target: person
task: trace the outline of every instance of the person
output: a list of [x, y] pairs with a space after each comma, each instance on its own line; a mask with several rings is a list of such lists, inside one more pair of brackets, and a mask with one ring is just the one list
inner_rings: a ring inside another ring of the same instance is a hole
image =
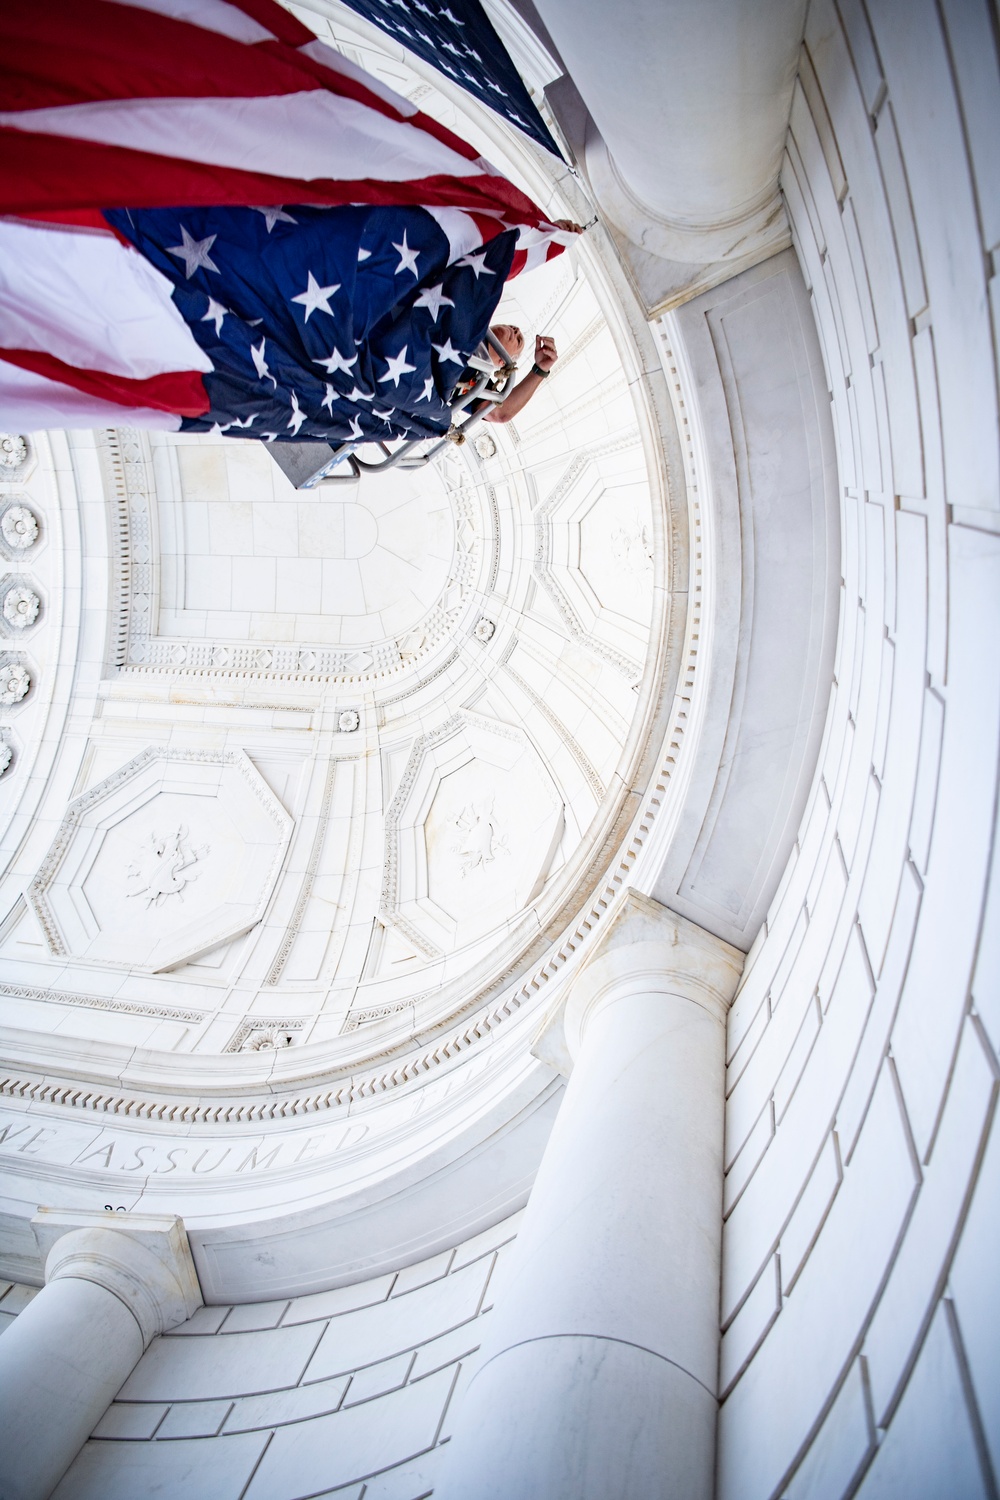
[[[517, 384], [503, 401], [492, 406], [482, 419], [488, 422], [506, 423], [518, 415], [534, 395], [557, 361], [558, 355], [554, 339], [548, 335], [537, 335], [535, 341], [534, 362], [531, 369]], [[469, 358], [469, 364], [455, 390], [455, 394], [460, 395], [469, 390], [482, 373], [503, 368], [503, 363], [498, 353], [484, 340]], [[507, 353], [509, 360], [515, 365], [524, 351], [525, 340], [521, 329], [517, 325], [493, 324], [490, 331]]]
[[[495, 404], [482, 420], [495, 423], [507, 423], [521, 412], [550, 373], [558, 358], [555, 340], [549, 335], [536, 335], [534, 361], [530, 371], [522, 378], [503, 402]], [[454, 396], [468, 391], [482, 373], [502, 367], [502, 361], [496, 351], [484, 341], [475, 350], [462, 377], [455, 388]], [[524, 350], [524, 335], [517, 325], [493, 324], [490, 331], [506, 351], [511, 362], [516, 364]], [[573, 234], [582, 234], [585, 227], [571, 220], [555, 220], [557, 227]]]
[[[538, 334], [535, 339], [534, 362], [528, 373], [524, 375], [503, 402], [496, 405], [484, 418], [486, 422], [505, 423], [519, 415], [551, 372], [558, 358], [555, 342], [551, 336]], [[517, 325], [495, 325], [492, 331], [515, 363], [524, 351], [524, 337]], [[499, 364], [499, 357], [494, 353], [494, 360]]]

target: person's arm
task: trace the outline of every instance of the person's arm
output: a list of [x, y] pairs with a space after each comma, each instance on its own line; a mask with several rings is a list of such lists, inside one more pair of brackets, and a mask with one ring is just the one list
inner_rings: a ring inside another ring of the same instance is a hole
[[501, 423], [509, 421], [521, 412], [556, 363], [558, 356], [554, 341], [551, 337], [538, 335], [535, 343], [534, 364], [531, 371], [522, 378], [503, 402], [493, 407], [483, 420], [488, 422]]

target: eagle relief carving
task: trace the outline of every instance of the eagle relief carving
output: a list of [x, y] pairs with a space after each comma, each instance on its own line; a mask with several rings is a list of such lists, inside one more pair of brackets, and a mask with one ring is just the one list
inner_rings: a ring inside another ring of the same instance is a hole
[[463, 878], [475, 870], [479, 870], [494, 862], [499, 854], [509, 855], [507, 836], [499, 831], [494, 811], [494, 799], [490, 797], [489, 801], [473, 802], [467, 805], [454, 821], [454, 825], [462, 836], [453, 847], [453, 851], [461, 858]]
[[166, 836], [152, 832], [141, 845], [126, 873], [132, 888], [126, 893], [130, 897], [144, 897], [147, 910], [152, 905], [159, 907], [169, 898], [176, 895], [182, 902], [184, 887], [198, 875], [191, 868], [211, 851], [208, 845], [192, 848], [188, 842], [188, 830], [183, 824]]

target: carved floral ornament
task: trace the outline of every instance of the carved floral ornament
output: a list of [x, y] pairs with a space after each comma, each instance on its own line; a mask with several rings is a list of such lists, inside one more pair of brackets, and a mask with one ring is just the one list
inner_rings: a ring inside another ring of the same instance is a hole
[[241, 1051], [264, 1051], [281, 1050], [293, 1045], [294, 1038], [290, 1033], [277, 1031], [260, 1031], [254, 1033], [242, 1044]]
[[6, 543], [12, 548], [18, 550], [25, 550], [33, 544], [38, 536], [39, 528], [37, 518], [28, 507], [21, 505], [14, 505], [7, 508], [0, 520], [0, 530]]
[[474, 630], [475, 638], [481, 642], [486, 643], [490, 641], [494, 635], [496, 630], [496, 626], [494, 622], [486, 617], [482, 617], [477, 623]]
[[360, 715], [357, 709], [344, 709], [339, 715], [338, 722], [338, 727], [341, 733], [352, 733], [358, 731], [360, 724]]
[[0, 742], [0, 775], [4, 774], [10, 765], [13, 757], [13, 752], [11, 746], [6, 743]]
[[0, 433], [0, 470], [13, 470], [21, 466], [25, 461], [28, 455], [28, 449], [26, 439], [19, 434]]
[[146, 908], [160, 906], [172, 896], [177, 896], [183, 902], [185, 885], [198, 877], [192, 867], [210, 852], [209, 845], [194, 848], [190, 845], [187, 828], [183, 825], [168, 834], [153, 833], [141, 843], [126, 873], [130, 886], [126, 896], [144, 898]]
[[0, 704], [8, 706], [20, 701], [26, 696], [31, 684], [30, 673], [22, 666], [16, 663], [0, 666]]
[[3, 602], [3, 615], [8, 624], [17, 629], [24, 629], [34, 623], [38, 616], [41, 600], [28, 586], [18, 585], [6, 591]]

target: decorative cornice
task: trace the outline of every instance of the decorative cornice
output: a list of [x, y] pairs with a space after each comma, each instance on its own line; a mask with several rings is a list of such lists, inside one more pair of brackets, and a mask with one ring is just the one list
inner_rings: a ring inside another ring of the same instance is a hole
[[206, 1013], [195, 1010], [83, 993], [53, 990], [38, 986], [8, 982], [0, 982], [0, 996], [56, 1004], [82, 1007], [165, 1020], [171, 1020], [199, 1026], [207, 1017]]

